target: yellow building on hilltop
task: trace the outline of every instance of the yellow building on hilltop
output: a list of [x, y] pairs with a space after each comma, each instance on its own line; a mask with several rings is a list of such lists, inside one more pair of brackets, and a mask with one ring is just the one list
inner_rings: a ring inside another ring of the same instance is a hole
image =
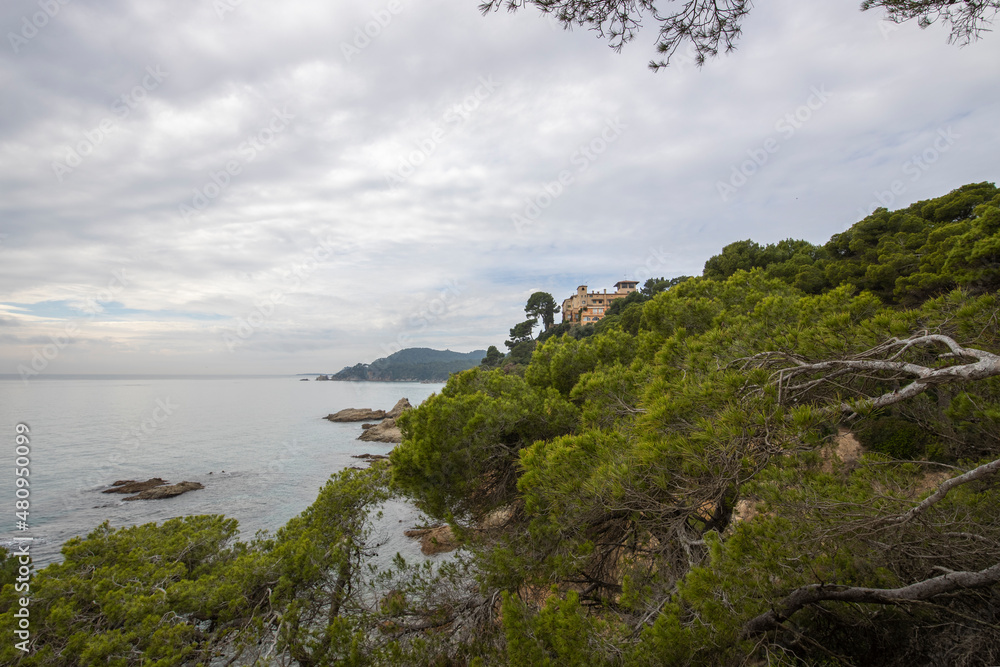
[[614, 286], [616, 291], [609, 294], [606, 289], [602, 292], [592, 292], [588, 293], [586, 285], [582, 285], [577, 288], [576, 294], [563, 301], [561, 310], [564, 322], [584, 324], [597, 322], [605, 316], [607, 309], [615, 299], [624, 298], [636, 290], [637, 281], [618, 281]]

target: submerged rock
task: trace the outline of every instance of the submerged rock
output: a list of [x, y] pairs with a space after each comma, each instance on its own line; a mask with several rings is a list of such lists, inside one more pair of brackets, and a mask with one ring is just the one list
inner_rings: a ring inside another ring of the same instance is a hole
[[381, 455], [375, 454], [366, 453], [358, 455], [352, 455], [352, 458], [360, 459], [365, 460], [388, 460], [390, 457], [386, 455]]

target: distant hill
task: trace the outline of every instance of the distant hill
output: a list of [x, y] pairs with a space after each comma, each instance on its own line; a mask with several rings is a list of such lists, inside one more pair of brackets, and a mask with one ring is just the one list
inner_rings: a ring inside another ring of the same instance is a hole
[[446, 382], [450, 374], [478, 366], [486, 354], [486, 350], [477, 350], [466, 353], [455, 352], [448, 350], [443, 351], [426, 348], [406, 348], [387, 357], [378, 359], [370, 364], [361, 363], [348, 367], [329, 377], [330, 380], [351, 381], [409, 381]]

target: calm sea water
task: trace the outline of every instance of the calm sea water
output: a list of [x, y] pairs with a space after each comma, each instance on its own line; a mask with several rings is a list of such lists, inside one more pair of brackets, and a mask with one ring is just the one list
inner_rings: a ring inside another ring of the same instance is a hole
[[[248, 539], [259, 530], [274, 531], [313, 502], [318, 491], [332, 473], [353, 465], [365, 466], [351, 455], [388, 453], [394, 445], [358, 441], [360, 423], [331, 423], [322, 417], [348, 407], [388, 409], [405, 396], [414, 406], [441, 388], [441, 384], [300, 381], [300, 377], [39, 376], [26, 383], [14, 376], [0, 376], [0, 545], [10, 546], [14, 536], [34, 536], [32, 554], [37, 567], [60, 559], [60, 545], [72, 536], [84, 535], [107, 519], [116, 528], [186, 515], [216, 513], [239, 519], [242, 536]], [[118, 495], [100, 493], [114, 481], [122, 479], [143, 480], [158, 476], [170, 482], [197, 481], [206, 487], [172, 499], [126, 502]], [[385, 554], [401, 553], [408, 558], [419, 557], [419, 544], [402, 536], [402, 531], [423, 519], [414, 508], [395, 500], [386, 506], [379, 528]], [[30, 428], [30, 511], [27, 532], [17, 529], [15, 511], [15, 425], [25, 422]]]

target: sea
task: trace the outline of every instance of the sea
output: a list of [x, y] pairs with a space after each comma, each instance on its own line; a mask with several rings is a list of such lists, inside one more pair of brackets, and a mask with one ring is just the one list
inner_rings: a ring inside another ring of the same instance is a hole
[[[36, 569], [61, 560], [61, 545], [73, 536], [84, 536], [107, 520], [113, 528], [137, 525], [188, 515], [221, 514], [239, 520], [241, 539], [250, 540], [260, 531], [273, 532], [310, 505], [331, 475], [349, 466], [366, 467], [359, 454], [387, 454], [395, 445], [360, 441], [361, 423], [332, 423], [324, 417], [345, 408], [390, 409], [402, 397], [415, 406], [442, 388], [443, 384], [315, 381], [315, 376], [217, 376], [41, 375], [23, 381], [19, 376], [0, 375], [0, 545], [9, 548], [30, 536], [31, 556]], [[411, 503], [393, 499], [384, 506], [374, 528], [381, 561], [400, 553], [406, 560], [422, 559], [417, 541], [402, 536], [404, 530], [428, 521]], [[125, 501], [121, 495], [102, 493], [118, 480], [145, 480], [157, 476], [170, 483], [199, 482], [205, 487], [170, 499]], [[16, 469], [28, 468], [28, 486], [17, 486]], [[18, 424], [28, 440], [18, 451]]]

